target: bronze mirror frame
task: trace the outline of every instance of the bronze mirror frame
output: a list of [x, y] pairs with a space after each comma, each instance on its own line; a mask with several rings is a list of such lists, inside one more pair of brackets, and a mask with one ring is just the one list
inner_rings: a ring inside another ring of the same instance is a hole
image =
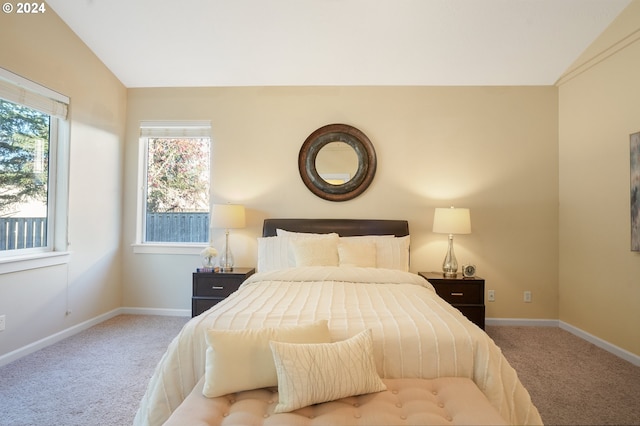
[[[372, 181], [376, 172], [377, 162], [376, 154], [373, 145], [367, 136], [357, 128], [344, 124], [329, 124], [318, 129], [309, 135], [303, 144], [299, 152], [298, 165], [301, 178], [309, 190], [319, 197], [331, 201], [343, 201], [350, 200], [358, 196], [368, 188]], [[354, 149], [358, 160], [358, 169], [350, 180], [342, 184], [336, 185], [325, 181], [319, 174], [316, 168], [316, 158], [319, 152], [323, 147], [332, 142], [344, 142]]]

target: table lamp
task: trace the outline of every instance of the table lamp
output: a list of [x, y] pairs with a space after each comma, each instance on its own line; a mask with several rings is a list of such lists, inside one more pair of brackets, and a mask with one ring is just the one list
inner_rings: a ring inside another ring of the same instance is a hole
[[453, 249], [453, 234], [471, 234], [470, 215], [470, 211], [466, 208], [452, 208], [436, 208], [433, 223], [433, 233], [443, 233], [449, 235], [448, 244], [448, 250], [444, 260], [442, 269], [445, 276], [456, 276], [458, 267], [457, 261]]
[[243, 205], [225, 204], [215, 204], [212, 210], [211, 227], [225, 229], [225, 246], [220, 258], [220, 267], [223, 272], [228, 272], [233, 270], [234, 260], [232, 252], [229, 245], [229, 230], [232, 229], [244, 228], [246, 226], [245, 215], [245, 210]]

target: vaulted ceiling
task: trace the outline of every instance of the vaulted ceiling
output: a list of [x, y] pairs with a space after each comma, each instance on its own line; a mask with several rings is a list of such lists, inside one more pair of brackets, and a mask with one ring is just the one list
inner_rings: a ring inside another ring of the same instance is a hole
[[588, 46], [631, 1], [627, 0], [48, 0], [48, 4], [127, 87], [355, 85], [552, 85]]

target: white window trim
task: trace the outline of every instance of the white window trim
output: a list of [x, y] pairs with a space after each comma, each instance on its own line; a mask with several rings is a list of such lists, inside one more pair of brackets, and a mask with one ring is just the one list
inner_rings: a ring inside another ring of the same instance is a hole
[[199, 254], [208, 243], [144, 242], [145, 225], [145, 201], [147, 160], [147, 143], [149, 138], [157, 137], [161, 138], [174, 137], [206, 137], [211, 139], [211, 122], [207, 120], [194, 120], [190, 121], [140, 121], [140, 134], [138, 150], [138, 163], [136, 225], [136, 234], [135, 241], [131, 246], [135, 254], [165, 254], [188, 255]]
[[52, 117], [50, 130], [51, 134], [49, 150], [55, 152], [55, 161], [50, 161], [48, 189], [48, 207], [52, 213], [49, 217], [52, 223], [47, 228], [47, 247], [21, 250], [0, 256], [0, 274], [15, 272], [67, 263], [71, 259], [68, 251], [68, 218], [69, 166], [69, 124], [67, 117], [69, 98], [52, 90], [26, 79], [0, 67], [0, 91], [7, 100], [44, 112]]

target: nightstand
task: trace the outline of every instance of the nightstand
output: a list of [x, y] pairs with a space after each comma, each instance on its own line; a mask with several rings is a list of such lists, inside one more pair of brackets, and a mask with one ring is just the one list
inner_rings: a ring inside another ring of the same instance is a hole
[[467, 278], [458, 273], [455, 277], [446, 277], [443, 273], [431, 272], [419, 272], [418, 274], [428, 280], [433, 286], [439, 296], [459, 310], [470, 320], [483, 329], [485, 328], [485, 314], [484, 295], [485, 279], [478, 277]]
[[255, 268], [235, 268], [231, 272], [194, 272], [192, 279], [193, 288], [192, 299], [192, 317], [197, 316], [225, 298], [238, 289], [241, 284], [250, 276], [255, 272]]

